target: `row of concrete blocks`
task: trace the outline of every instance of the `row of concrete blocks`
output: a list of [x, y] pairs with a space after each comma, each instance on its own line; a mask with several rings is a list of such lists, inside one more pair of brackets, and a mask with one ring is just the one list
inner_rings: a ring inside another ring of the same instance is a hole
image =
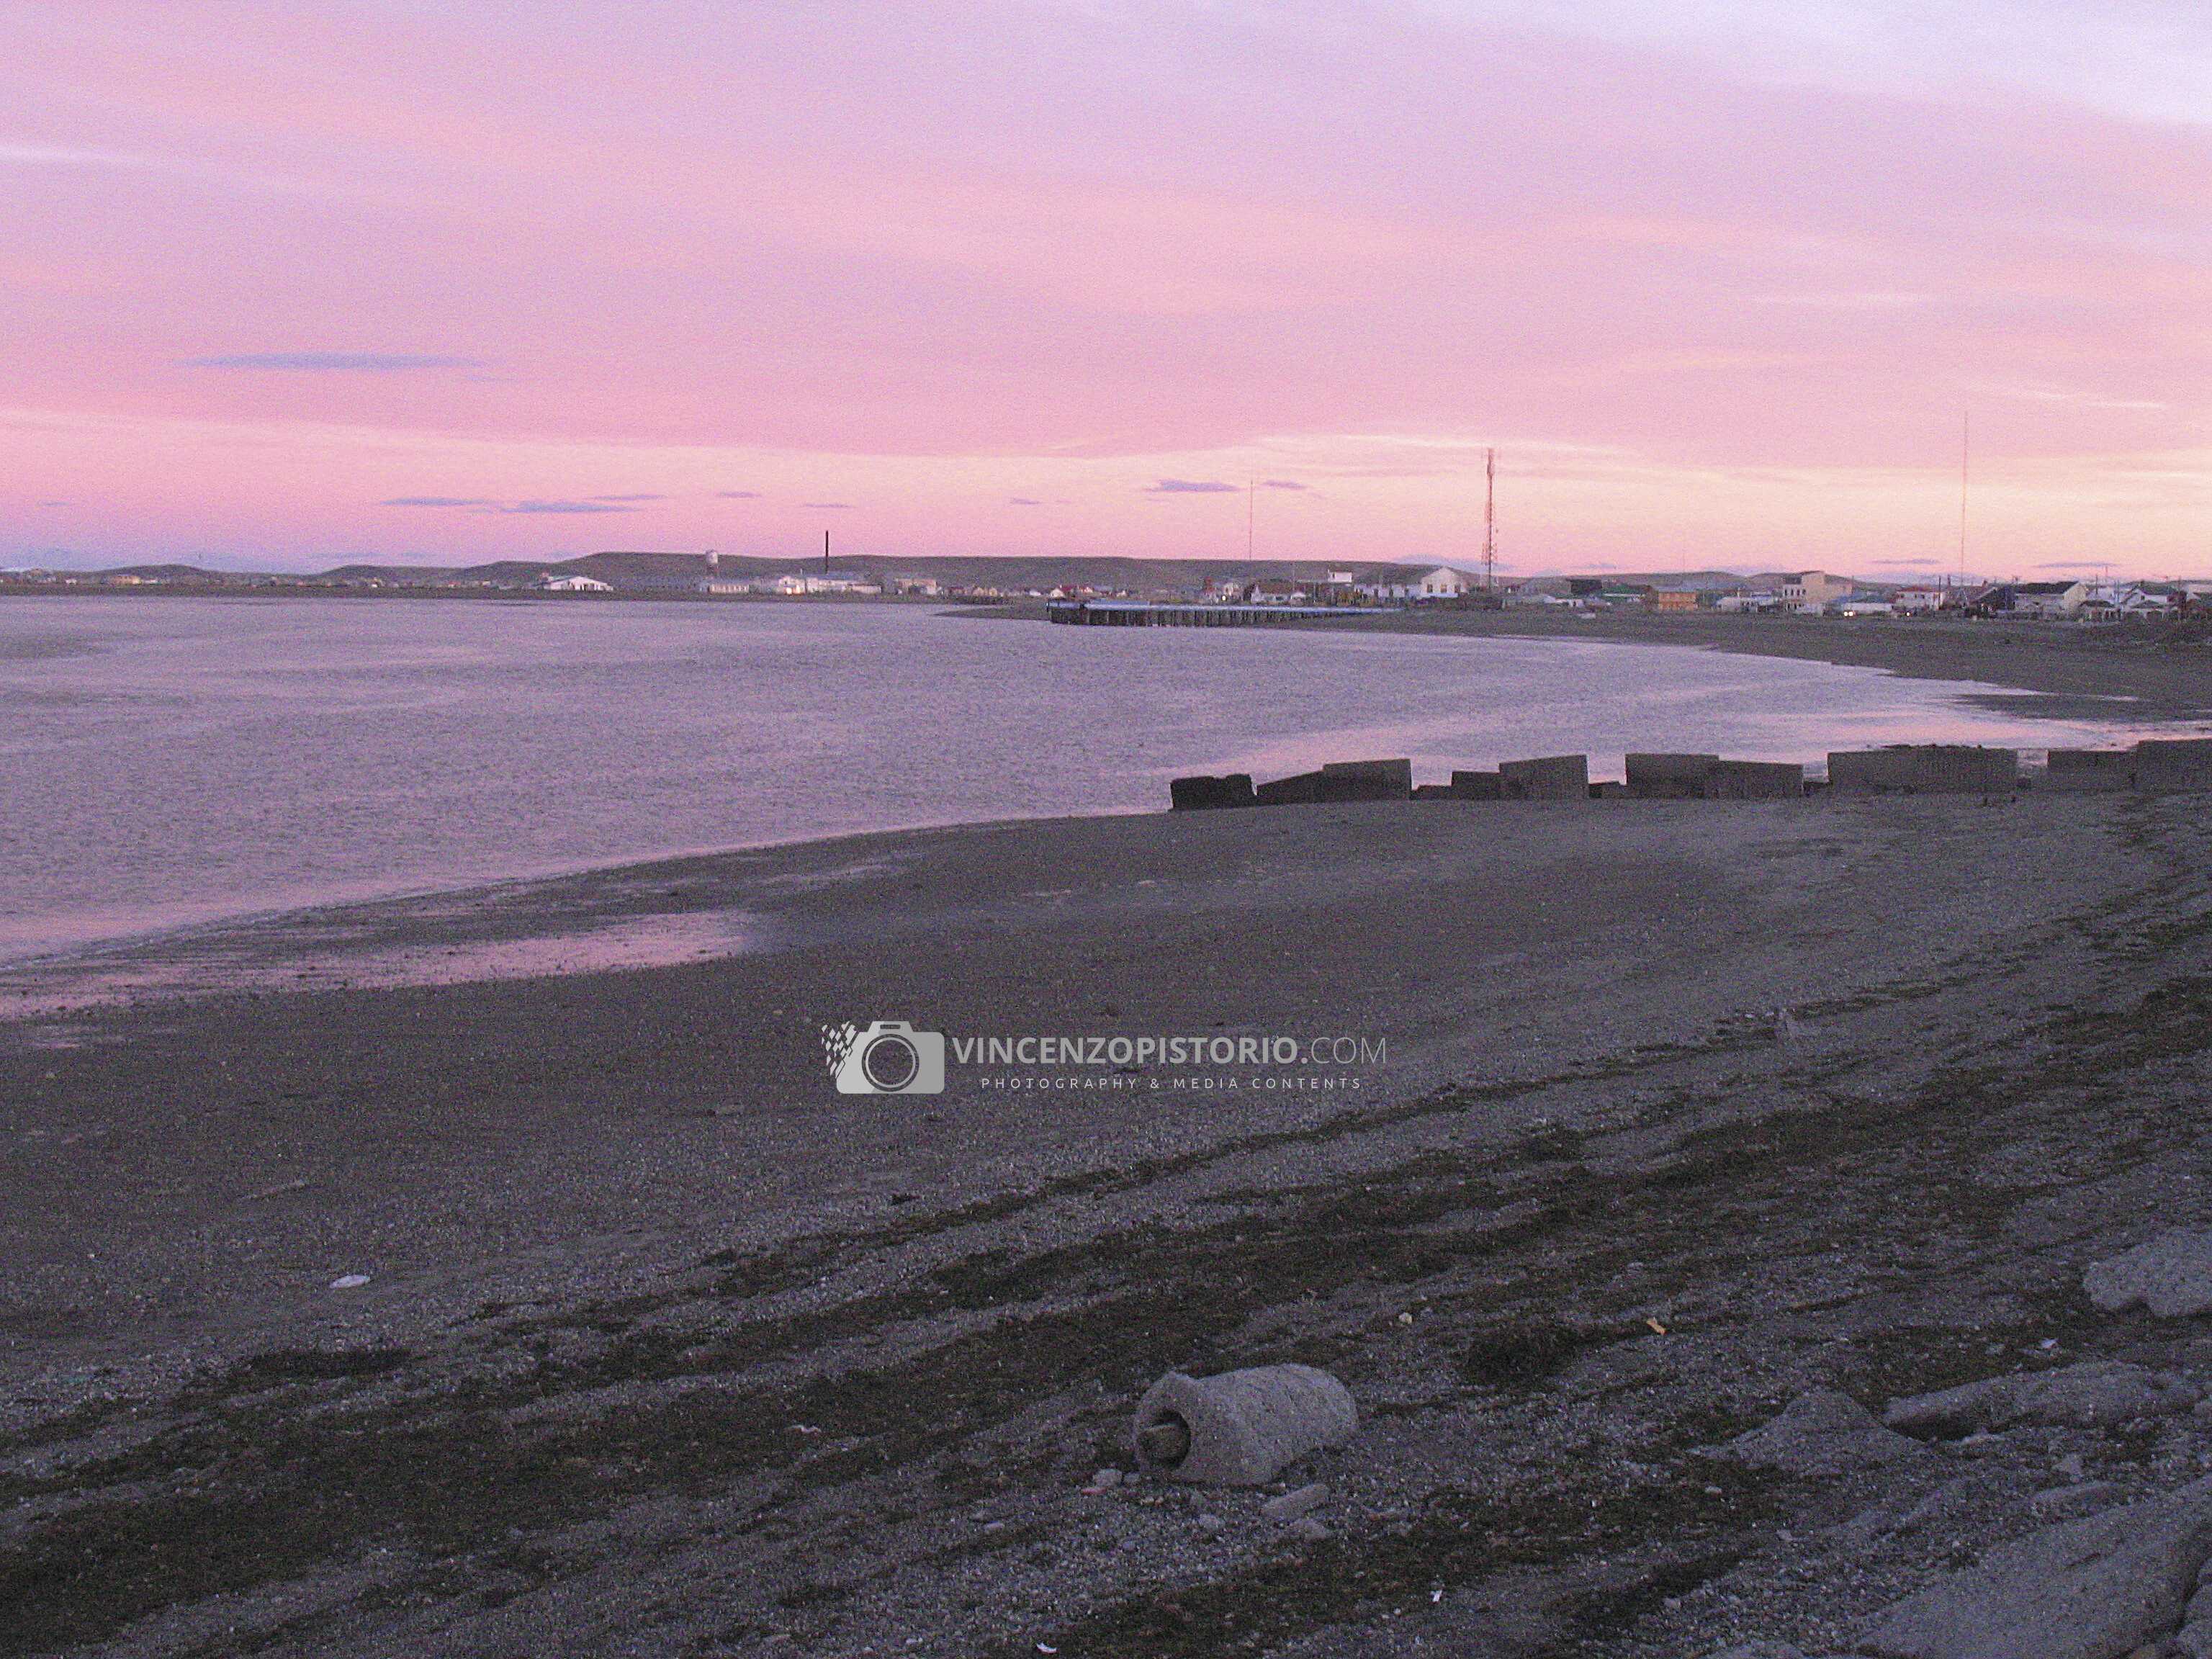
[[2212, 790], [2212, 738], [2143, 740], [2127, 750], [2052, 749], [2045, 772], [2023, 775], [2014, 750], [1955, 745], [1902, 745], [1875, 750], [1829, 755], [1829, 787], [1842, 793], [2008, 793], [2022, 786], [2063, 792], [2133, 791], [2160, 793]]
[[[1481, 800], [1583, 799], [1612, 794], [1639, 799], [1767, 799], [1802, 797], [1808, 790], [1802, 767], [1796, 763], [1735, 761], [1708, 754], [1629, 754], [1624, 783], [1590, 783], [1584, 755], [1557, 756], [1503, 763], [1496, 771], [1455, 770], [1449, 784], [1413, 785], [1409, 759], [1333, 763], [1314, 771], [1256, 785], [1246, 774], [1176, 778], [1170, 785], [1173, 811], [1294, 804], [1431, 799]], [[1898, 745], [1879, 750], [1830, 753], [1827, 788], [1839, 794], [1923, 793], [2007, 794], [2024, 782], [2015, 750], [1966, 745]], [[2212, 738], [2146, 740], [2125, 750], [2052, 750], [2048, 771], [2034, 782], [2060, 791], [2128, 790], [2152, 791], [2212, 790]]]
[[1449, 784], [1413, 785], [1409, 759], [1331, 763], [1316, 770], [1255, 786], [1249, 774], [1182, 777], [1170, 781], [1171, 806], [1179, 811], [1257, 805], [1397, 799], [1526, 800], [1582, 799], [1616, 793], [1650, 799], [1778, 799], [1802, 796], [1806, 789], [1803, 768], [1796, 764], [1725, 760], [1705, 755], [1629, 755], [1626, 784], [1591, 784], [1586, 756], [1571, 755], [1508, 761], [1494, 771], [1454, 770]]

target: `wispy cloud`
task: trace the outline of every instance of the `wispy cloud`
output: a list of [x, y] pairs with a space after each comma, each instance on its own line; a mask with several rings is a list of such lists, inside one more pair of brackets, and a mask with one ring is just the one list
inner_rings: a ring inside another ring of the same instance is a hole
[[809, 501], [802, 504], [807, 508], [816, 510], [853, 510], [854, 503], [840, 501]]
[[0, 164], [30, 166], [93, 167], [143, 167], [155, 165], [149, 159], [94, 149], [16, 142], [0, 142]]
[[667, 497], [662, 494], [638, 492], [635, 493], [600, 495], [590, 498], [592, 501], [616, 503], [648, 502], [665, 501]]
[[1175, 478], [1162, 478], [1148, 488], [1146, 493], [1161, 495], [1238, 493], [1242, 487], [1231, 483], [1217, 481], [1194, 481]]
[[417, 354], [308, 351], [293, 352], [232, 354], [182, 360], [182, 366], [190, 368], [258, 371], [356, 373], [383, 374], [423, 370], [479, 368], [485, 366], [483, 360], [464, 356]]
[[44, 500], [37, 504], [43, 508], [58, 508], [70, 507], [73, 503], [65, 500]]
[[1303, 483], [1290, 480], [1267, 479], [1261, 482], [1260, 487], [1274, 490], [1305, 492], [1310, 490], [1311, 487]]
[[493, 502], [485, 498], [465, 498], [445, 496], [404, 496], [384, 500], [380, 504], [389, 507], [468, 507], [493, 506]]
[[1007, 504], [1018, 507], [1038, 507], [1043, 504], [1041, 501], [1030, 498], [1020, 497], [1009, 498]]
[[720, 499], [740, 500], [749, 500], [760, 499], [760, 492], [750, 490], [723, 490], [716, 492]]
[[636, 507], [602, 501], [529, 500], [497, 508], [503, 513], [529, 514], [579, 514], [637, 512]]

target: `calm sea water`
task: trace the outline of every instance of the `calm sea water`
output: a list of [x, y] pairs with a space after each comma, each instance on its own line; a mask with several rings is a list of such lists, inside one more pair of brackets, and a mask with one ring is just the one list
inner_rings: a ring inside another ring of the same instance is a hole
[[1817, 760], [1830, 746], [1934, 739], [2043, 744], [2102, 739], [2115, 728], [2020, 720], [1977, 710], [1948, 688], [1851, 669], [1662, 647], [1262, 630], [1096, 630], [945, 617], [919, 608], [811, 604], [714, 605], [93, 599], [0, 599], [0, 961], [202, 920], [607, 864], [677, 852], [959, 821], [1163, 808], [1172, 774], [1237, 769], [1278, 775], [1331, 758], [1411, 754], [1418, 779], [1519, 755], [1585, 750], [1605, 775], [1628, 748], [1716, 750], [1751, 757]]

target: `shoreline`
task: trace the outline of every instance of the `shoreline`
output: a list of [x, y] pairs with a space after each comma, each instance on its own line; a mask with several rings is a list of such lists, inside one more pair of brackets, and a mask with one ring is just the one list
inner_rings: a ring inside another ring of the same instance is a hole
[[[13, 1201], [0, 1228], [0, 1439], [21, 1524], [0, 1547], [0, 1603], [29, 1651], [208, 1652], [210, 1641], [339, 1659], [452, 1648], [533, 1651], [562, 1620], [742, 1655], [1002, 1652], [1052, 1647], [1105, 1659], [1222, 1650], [1256, 1631], [1268, 1650], [1345, 1653], [1386, 1595], [1427, 1651], [1465, 1647], [1498, 1604], [1540, 1621], [1637, 1571], [1668, 1586], [1581, 1644], [1595, 1656], [1706, 1651], [1748, 1628], [1794, 1636], [1866, 1614], [1952, 1567], [1956, 1542], [2011, 1536], [2052, 1458], [2043, 1431], [1788, 1484], [1715, 1461], [1713, 1448], [1816, 1388], [1864, 1402], [2081, 1358], [2197, 1365], [2212, 1324], [2101, 1319], [2073, 1291], [2083, 1261], [2136, 1242], [2148, 1215], [2195, 1213], [2212, 1034], [2212, 834], [2192, 798], [2037, 794], [2000, 805], [1936, 796], [1727, 803], [1382, 803], [1033, 821], [876, 835], [688, 859], [329, 920], [340, 946], [426, 953], [635, 920], [744, 917], [749, 949], [545, 976], [392, 986], [283, 983], [81, 1013], [0, 1047], [0, 1136]], [[1320, 1551], [1263, 1515], [1261, 1493], [1091, 1483], [1125, 1461], [1127, 1413], [1156, 1376], [1291, 1359], [1328, 1367], [1362, 1405], [1359, 1434], [1293, 1477], [1330, 1485]], [[1083, 1087], [1019, 1088], [973, 1061], [920, 1099], [838, 1092], [817, 1029], [896, 1018], [957, 1039], [1018, 1034], [1358, 1036], [1375, 1060], [1218, 1068], [1232, 1086], [1176, 1090], [1170, 1066], [1057, 1067]], [[1905, 1511], [1942, 1490], [1946, 1522], [1832, 1565], [1838, 1516]], [[2153, 1479], [2138, 1449], [2086, 1434], [2066, 1447], [2130, 1496]], [[1463, 1504], [1514, 1523], [1468, 1532]]]
[[[1941, 683], [1972, 682], [2026, 694], [1964, 693], [1965, 701], [2006, 713], [2053, 719], [2133, 718], [2147, 724], [2212, 720], [2212, 646], [2142, 644], [2087, 629], [1999, 621], [1846, 619], [1700, 614], [1683, 616], [1621, 611], [1565, 615], [1543, 611], [1485, 611], [1434, 606], [1355, 618], [1299, 620], [1278, 624], [1284, 631], [1358, 631], [1656, 646], [1878, 669], [1900, 678]], [[994, 610], [946, 613], [981, 621], [1046, 622], [1042, 603], [1022, 600]]]
[[1665, 646], [1880, 669], [1901, 678], [1941, 682], [1976, 682], [2035, 695], [1966, 694], [1967, 701], [2010, 713], [2061, 719], [2126, 716], [2153, 723], [2212, 720], [2212, 647], [2160, 647], [2101, 640], [2091, 630], [2047, 631], [2033, 624], [1955, 621], [1595, 614], [1581, 621], [1540, 612], [1435, 611], [1403, 612], [1360, 623], [1287, 624], [1293, 627], [1362, 626], [1380, 631], [1518, 639], [1556, 639]]

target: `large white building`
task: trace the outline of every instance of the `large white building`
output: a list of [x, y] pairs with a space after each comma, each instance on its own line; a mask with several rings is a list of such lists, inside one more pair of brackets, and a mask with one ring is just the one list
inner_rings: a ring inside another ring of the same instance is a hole
[[1855, 588], [1851, 580], [1815, 570], [1792, 574], [1781, 586], [1780, 592], [1784, 608], [1801, 612], [1818, 612], [1850, 596]]
[[1382, 600], [1415, 601], [1458, 598], [1473, 590], [1476, 583], [1464, 573], [1450, 567], [1437, 567], [1419, 576], [1373, 579], [1354, 585], [1354, 591], [1363, 597]]

